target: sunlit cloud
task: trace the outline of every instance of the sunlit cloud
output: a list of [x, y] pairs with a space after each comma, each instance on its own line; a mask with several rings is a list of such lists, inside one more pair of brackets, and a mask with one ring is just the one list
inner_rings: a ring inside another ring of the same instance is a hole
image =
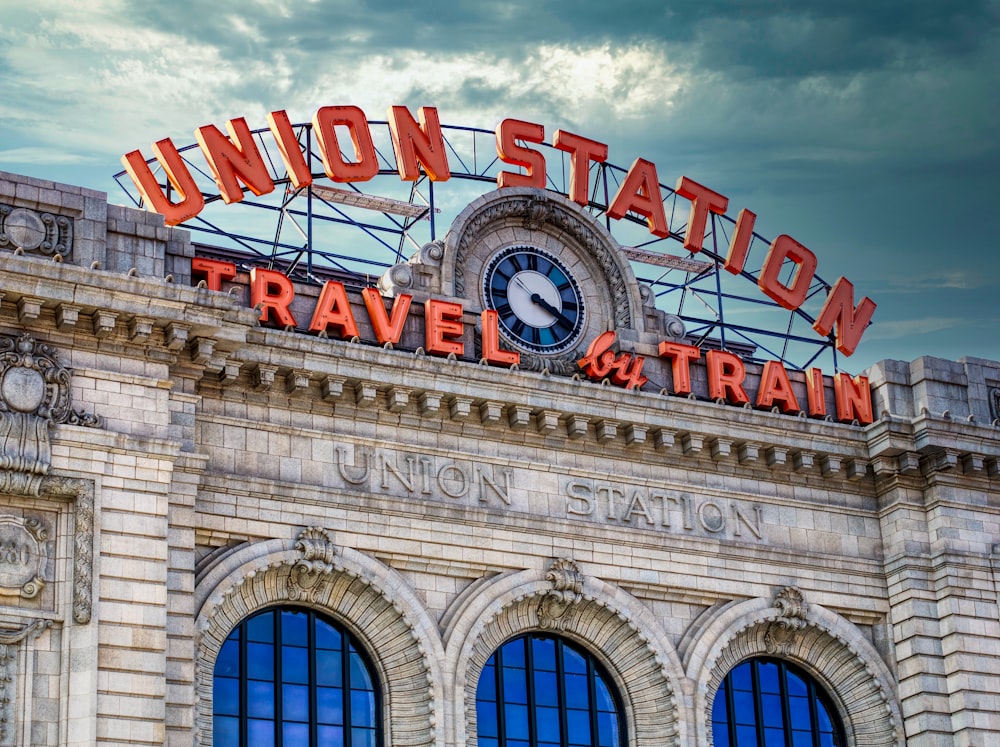
[[946, 330], [962, 328], [968, 324], [968, 320], [960, 317], [935, 317], [895, 320], [873, 324], [865, 334], [865, 340], [869, 343], [875, 340], [881, 340], [885, 341], [902, 339], [914, 335], [925, 335]]
[[914, 276], [896, 275], [889, 278], [887, 286], [880, 291], [883, 293], [917, 293], [932, 290], [947, 289], [966, 290], [991, 284], [996, 281], [985, 275], [964, 270], [944, 271], [930, 275]]
[[87, 156], [80, 154], [67, 153], [57, 148], [48, 148], [32, 146], [0, 150], [0, 168], [6, 168], [11, 165], [26, 165], [93, 164], [100, 163], [102, 159], [94, 156]]

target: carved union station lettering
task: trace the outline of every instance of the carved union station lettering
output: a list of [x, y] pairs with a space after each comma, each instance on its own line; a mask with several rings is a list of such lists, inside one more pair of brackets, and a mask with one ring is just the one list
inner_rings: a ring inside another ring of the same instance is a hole
[[445, 459], [418, 453], [407, 453], [373, 450], [355, 449], [351, 459], [347, 448], [339, 446], [335, 449], [337, 473], [346, 486], [362, 488], [376, 493], [428, 499], [445, 499], [464, 500], [497, 506], [510, 506], [514, 483], [512, 470], [474, 462]]
[[702, 499], [687, 493], [655, 487], [644, 487], [584, 479], [571, 479], [565, 483], [566, 515], [575, 518], [587, 517], [594, 520], [639, 528], [658, 529], [673, 532], [695, 533], [758, 540], [762, 540], [762, 506], [719, 499]]

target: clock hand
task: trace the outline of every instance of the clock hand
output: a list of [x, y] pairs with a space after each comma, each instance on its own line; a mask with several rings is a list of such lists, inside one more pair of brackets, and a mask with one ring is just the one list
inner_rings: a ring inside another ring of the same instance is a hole
[[513, 278], [513, 282], [520, 286], [522, 289], [530, 294], [532, 291], [526, 286], [521, 278], [516, 276]]
[[574, 324], [562, 314], [560, 310], [559, 310], [544, 299], [537, 293], [533, 293], [529, 299], [534, 303], [540, 306], [568, 326], [571, 330]]

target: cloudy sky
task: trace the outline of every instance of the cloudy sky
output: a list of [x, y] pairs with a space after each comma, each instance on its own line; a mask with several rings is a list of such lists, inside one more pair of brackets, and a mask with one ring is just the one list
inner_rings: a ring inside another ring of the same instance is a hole
[[109, 191], [112, 201], [125, 202], [113, 179], [123, 153], [167, 136], [189, 144], [194, 127], [243, 115], [257, 128], [271, 110], [286, 109], [294, 121], [306, 121], [320, 105], [354, 103], [379, 120], [390, 104], [435, 105], [446, 123], [490, 128], [507, 116], [543, 123], [548, 134], [558, 127], [609, 143], [611, 162], [626, 167], [639, 155], [655, 162], [667, 185], [683, 174], [729, 196], [731, 214], [746, 206], [758, 214], [757, 231], [768, 237], [787, 232], [820, 256], [820, 272], [829, 282], [844, 274], [878, 304], [874, 323], [846, 368], [858, 370], [881, 358], [1000, 356], [1000, 0], [774, 0], [474, 1], [361, 0], [317, 2], [248, 0], [238, 3], [24, 0], [0, 0], [0, 169]]

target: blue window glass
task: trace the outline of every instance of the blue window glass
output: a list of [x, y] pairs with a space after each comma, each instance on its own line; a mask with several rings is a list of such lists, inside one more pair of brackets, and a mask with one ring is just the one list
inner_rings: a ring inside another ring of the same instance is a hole
[[555, 636], [531, 634], [508, 640], [490, 657], [480, 676], [477, 692], [478, 747], [621, 747], [625, 742], [619, 700], [610, 687], [610, 678], [594, 657], [566, 640]]
[[714, 744], [729, 747], [843, 747], [846, 743], [842, 726], [834, 717], [835, 711], [829, 696], [811, 676], [792, 664], [779, 659], [758, 658], [743, 662], [728, 673], [718, 689], [713, 706], [712, 727]]
[[241, 622], [226, 639], [217, 658], [213, 684], [214, 718], [214, 744], [218, 747], [236, 747], [242, 745], [285, 747], [379, 747], [382, 741], [379, 697], [370, 663], [348, 633], [337, 624], [312, 611], [293, 608], [264, 610]]

